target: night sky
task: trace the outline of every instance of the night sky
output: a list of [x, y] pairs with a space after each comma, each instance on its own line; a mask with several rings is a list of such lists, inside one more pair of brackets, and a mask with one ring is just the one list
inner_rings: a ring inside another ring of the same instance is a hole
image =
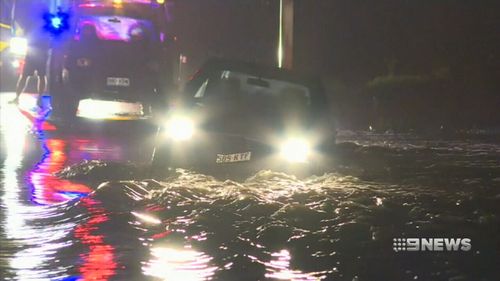
[[[295, 37], [295, 67], [301, 70], [334, 76], [348, 84], [363, 83], [379, 75], [388, 74], [388, 62], [395, 62], [394, 74], [425, 74], [445, 67], [458, 76], [466, 74], [483, 76], [483, 79], [491, 79], [499, 74], [499, 39], [500, 19], [498, 15], [500, 1], [466, 1], [462, 0], [422, 1], [411, 0], [379, 1], [296, 0]], [[250, 60], [270, 64], [275, 63], [277, 28], [278, 0], [184, 0], [176, 2], [172, 29], [179, 39], [179, 46], [192, 60], [193, 64], [214, 55]]]

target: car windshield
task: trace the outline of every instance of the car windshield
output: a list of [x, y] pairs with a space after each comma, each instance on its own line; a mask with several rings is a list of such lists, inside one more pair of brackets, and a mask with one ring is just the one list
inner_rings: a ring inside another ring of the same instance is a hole
[[288, 104], [292, 103], [294, 106], [307, 107], [311, 106], [311, 94], [309, 88], [305, 86], [291, 82], [263, 77], [258, 77], [254, 75], [240, 72], [226, 70], [220, 72], [218, 76], [206, 79], [198, 89], [194, 95], [195, 99], [225, 100], [240, 99], [244, 99], [253, 103], [257, 103], [269, 105]]

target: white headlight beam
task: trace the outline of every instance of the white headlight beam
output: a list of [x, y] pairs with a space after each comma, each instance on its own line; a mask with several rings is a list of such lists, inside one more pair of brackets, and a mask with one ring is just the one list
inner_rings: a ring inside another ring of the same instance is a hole
[[311, 150], [309, 143], [305, 140], [296, 138], [292, 138], [283, 143], [281, 147], [281, 156], [288, 161], [294, 163], [304, 163], [308, 160]]
[[168, 121], [166, 128], [167, 133], [169, 137], [176, 141], [185, 141], [191, 139], [194, 133], [194, 123], [189, 118], [185, 117], [174, 117]]

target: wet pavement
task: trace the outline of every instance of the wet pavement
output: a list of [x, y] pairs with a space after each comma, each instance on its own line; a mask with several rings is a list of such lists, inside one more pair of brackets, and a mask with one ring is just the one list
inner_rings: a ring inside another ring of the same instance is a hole
[[[261, 171], [243, 180], [220, 179], [186, 170], [166, 171], [161, 178], [151, 179], [146, 166], [151, 156], [154, 128], [145, 122], [116, 122], [67, 131], [47, 122], [32, 120], [15, 106], [5, 104], [9, 96], [3, 93], [0, 97], [0, 184], [0, 275], [3, 280], [344, 280], [497, 280], [500, 275], [500, 140], [496, 134], [481, 131], [442, 135], [427, 135], [341, 131], [335, 164], [327, 174], [298, 179], [292, 175], [270, 171]], [[471, 238], [470, 251], [394, 251], [393, 238], [420, 238]], [[29, 110], [33, 103], [26, 97], [22, 107]]]

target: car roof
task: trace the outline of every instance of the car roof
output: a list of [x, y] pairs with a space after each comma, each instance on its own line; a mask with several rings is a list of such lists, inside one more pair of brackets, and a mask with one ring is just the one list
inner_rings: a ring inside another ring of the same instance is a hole
[[298, 72], [270, 66], [235, 60], [223, 59], [216, 58], [208, 60], [199, 71], [205, 72], [224, 71], [233, 71], [242, 72], [253, 75], [257, 77], [287, 81], [294, 83], [302, 84], [307, 86], [316, 88], [319, 82], [318, 78], [310, 75], [306, 75]]

